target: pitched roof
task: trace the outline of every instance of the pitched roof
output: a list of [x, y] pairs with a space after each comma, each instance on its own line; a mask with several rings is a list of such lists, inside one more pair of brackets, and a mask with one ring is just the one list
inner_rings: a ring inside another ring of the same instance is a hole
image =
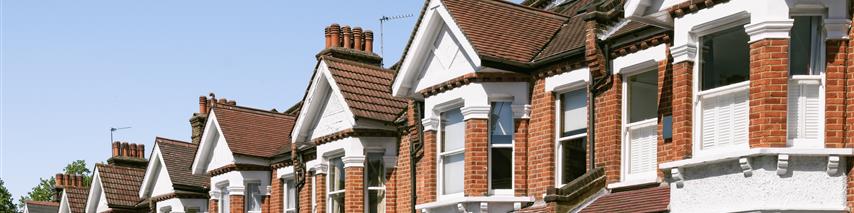
[[159, 147], [162, 158], [169, 175], [169, 177], [173, 184], [173, 188], [189, 189], [203, 190], [206, 185], [208, 185], [209, 177], [205, 175], [193, 175], [191, 169], [195, 154], [199, 145], [181, 141], [158, 137], [155, 140], [156, 145]]
[[69, 207], [72, 213], [85, 213], [85, 207], [88, 196], [89, 191], [89, 187], [68, 187], [63, 190], [67, 197], [68, 201]]
[[113, 165], [101, 164], [96, 164], [96, 169], [98, 172], [106, 198], [107, 202], [110, 207], [122, 207], [133, 208], [140, 200], [138, 193], [144, 177], [145, 169], [141, 168], [123, 167]]
[[295, 117], [290, 115], [245, 107], [224, 105], [218, 105], [211, 110], [215, 113], [217, 121], [231, 151], [236, 154], [259, 157], [272, 157], [279, 153], [283, 146], [290, 146], [290, 133], [295, 121]]
[[394, 122], [397, 117], [403, 112], [407, 104], [405, 100], [393, 97], [391, 93], [390, 87], [393, 81], [394, 75], [393, 71], [376, 66], [337, 58], [324, 56], [322, 59], [326, 63], [333, 78], [351, 111], [356, 118], [364, 118], [386, 122]]
[[485, 56], [501, 60], [523, 63], [531, 62], [534, 58], [548, 43], [568, 18], [562, 15], [500, 0], [441, 0], [457, 24], [471, 43], [479, 55]]
[[561, 5], [551, 9], [554, 12], [570, 17], [566, 24], [562, 25], [559, 30], [549, 42], [534, 59], [535, 61], [540, 60], [579, 48], [583, 48], [585, 44], [585, 22], [578, 12], [583, 6], [591, 4], [594, 0], [581, 0]]
[[648, 188], [614, 193], [603, 196], [594, 201], [588, 206], [580, 211], [581, 213], [592, 212], [612, 212], [616, 213], [621, 212], [664, 212], [668, 211], [670, 187], [654, 187], [652, 188]]
[[58, 212], [59, 204], [58, 202], [35, 201], [28, 201], [27, 200], [26, 205], [27, 212], [32, 213], [54, 213]]

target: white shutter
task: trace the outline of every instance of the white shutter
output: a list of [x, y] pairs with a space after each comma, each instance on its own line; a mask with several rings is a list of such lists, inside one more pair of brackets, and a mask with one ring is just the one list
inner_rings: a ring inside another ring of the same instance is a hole
[[701, 126], [701, 150], [707, 150], [732, 145], [742, 145], [748, 143], [749, 119], [749, 103], [747, 90], [740, 90], [724, 94], [708, 97], [702, 99]]
[[630, 137], [628, 154], [629, 158], [629, 174], [636, 174], [655, 171], [657, 158], [656, 154], [657, 144], [657, 125], [648, 125], [635, 129], [630, 129], [629, 138]]
[[716, 131], [715, 121], [717, 113], [716, 114], [717, 109], [716, 106], [717, 102], [712, 98], [706, 99], [708, 100], [703, 100], [702, 107], [702, 119], [701, 124], [702, 130], [701, 134], [702, 138], [702, 145], [701, 147], [703, 150], [711, 148], [715, 146], [715, 139]]
[[796, 80], [791, 82], [789, 86], [788, 109], [788, 135], [789, 139], [798, 140], [816, 140], [820, 138], [821, 130], [823, 123], [821, 119], [822, 110], [820, 104], [819, 92], [820, 84], [812, 83], [805, 81], [803, 83]]
[[822, 110], [820, 106], [819, 91], [819, 84], [803, 85], [802, 88], [802, 96], [804, 100], [804, 118], [802, 119], [804, 122], [804, 135], [806, 139], [811, 139], [815, 140], [819, 138], [821, 133], [820, 130], [823, 122], [821, 120], [821, 114]]
[[799, 104], [801, 95], [800, 92], [800, 86], [793, 80], [788, 87], [788, 94], [789, 92], [788, 101], [787, 113], [788, 133], [788, 139], [795, 139], [800, 137], [800, 132], [803, 128], [801, 126], [803, 122], [801, 120], [801, 104]]
[[745, 90], [734, 94], [733, 100], [732, 119], [733, 124], [731, 129], [732, 135], [732, 144], [737, 145], [744, 144], [748, 144], [749, 120], [749, 91]]

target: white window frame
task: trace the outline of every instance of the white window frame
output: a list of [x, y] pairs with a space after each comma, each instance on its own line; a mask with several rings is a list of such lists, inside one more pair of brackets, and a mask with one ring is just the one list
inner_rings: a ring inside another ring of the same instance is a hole
[[[444, 177], [443, 156], [461, 154], [465, 155], [465, 147], [460, 148], [455, 150], [445, 151], [447, 152], [441, 152], [443, 143], [444, 145], [443, 137], [444, 131], [443, 133], [442, 114], [451, 110], [461, 110], [462, 104], [455, 104], [451, 106], [443, 107], [440, 113], [436, 113], [439, 115], [439, 119], [436, 137], [437, 153], [437, 194], [439, 199], [444, 199], [464, 197], [464, 188], [461, 192], [450, 194], [444, 194]], [[463, 122], [465, 125], [466, 120], [463, 118]], [[465, 157], [463, 161], [463, 164], [465, 164]], [[465, 172], [465, 165], [463, 169]]]
[[[366, 157], [364, 174], [364, 178], [363, 182], [365, 187], [364, 195], [364, 199], [365, 211], [367, 212], [370, 207], [370, 191], [383, 191], [384, 197], [383, 195], [384, 204], [387, 204], [386, 190], [386, 186], [385, 182], [387, 181], [385, 176], [387, 171], [385, 166], [384, 151], [375, 151], [369, 150], [365, 157]], [[379, 173], [382, 177], [382, 181], [381, 186], [377, 187], [372, 187], [368, 186], [368, 164], [370, 160], [372, 154], [374, 155], [379, 154], [382, 161], [382, 171]], [[385, 206], [382, 207], [385, 209]]]
[[[514, 127], [511, 131], [513, 133], [510, 144], [500, 144], [494, 145], [492, 142], [492, 124], [490, 123], [487, 124], [488, 128], [487, 132], [488, 136], [488, 164], [490, 168], [488, 168], [488, 188], [491, 194], [502, 195], [513, 195], [515, 188], [515, 148], [515, 117], [513, 117], [513, 113], [511, 113], [511, 122], [513, 123]], [[491, 165], [493, 153], [492, 154], [493, 148], [511, 148], [511, 189], [492, 189], [492, 170]], [[495, 103], [502, 102], [508, 103], [508, 106], [511, 106], [511, 110], [512, 112], [513, 99], [511, 98], [508, 100], [492, 100], [490, 103], [490, 117], [492, 114], [492, 109]], [[491, 122], [491, 118], [487, 121]]]
[[[714, 93], [721, 93], [734, 90], [739, 90], [750, 86], [750, 80], [711, 89], [703, 91], [701, 87], [701, 74], [702, 52], [701, 50], [703, 37], [717, 32], [749, 24], [750, 20], [750, 15], [745, 12], [738, 12], [718, 19], [696, 25], [690, 32], [691, 36], [695, 38], [697, 47], [696, 50], [696, 62], [693, 67], [692, 84], [692, 115], [692, 136], [693, 140], [692, 145], [692, 156], [708, 156], [723, 153], [749, 149], [749, 141], [741, 145], [734, 145], [718, 148], [711, 150], [702, 150], [702, 106], [700, 98], [706, 95]], [[748, 108], [747, 114], [750, 115], [749, 104], [749, 95], [748, 97]]]
[[[265, 193], [261, 189], [261, 185], [262, 185], [260, 180], [248, 180], [244, 182], [245, 191], [244, 196], [244, 210], [248, 213], [261, 213], [263, 206], [263, 197]], [[255, 188], [254, 190], [257, 190], [258, 202], [256, 205], [258, 210], [250, 210], [249, 206], [251, 202], [255, 200], [252, 196], [251, 192], [253, 191], [250, 186], [250, 184], [253, 184]]]
[[[652, 172], [634, 176], [635, 177], [630, 176], [629, 171], [630, 164], [629, 159], [629, 154], [628, 150], [630, 146], [630, 138], [628, 137], [630, 133], [630, 128], [635, 127], [643, 128], [651, 125], [656, 127], [656, 156], [658, 151], [657, 148], [658, 133], [657, 129], [658, 121], [658, 116], [640, 121], [630, 123], [630, 105], [629, 88], [629, 78], [637, 75], [644, 74], [648, 72], [658, 72], [657, 64], [654, 66], [647, 66], [634, 72], [623, 73], [622, 90], [622, 101], [621, 142], [621, 165], [620, 169], [621, 173], [619, 180], [625, 184], [640, 184], [656, 182], [657, 180], [657, 169], [653, 170]], [[657, 93], [655, 97], [659, 97]], [[655, 103], [659, 103], [657, 99]], [[656, 158], [656, 165], [658, 163]]]
[[[799, 16], [810, 16], [819, 17], [812, 24], [819, 27], [814, 27], [811, 34], [812, 38], [811, 61], [813, 72], [806, 75], [789, 75], [789, 86], [795, 85], [799, 83], [803, 83], [812, 84], [817, 83], [819, 86], [819, 116], [820, 125], [818, 131], [819, 133], [816, 139], [811, 139], [789, 138], [789, 132], [794, 130], [789, 128], [789, 122], [793, 119], [787, 119], [787, 146], [791, 147], [814, 148], [824, 148], [825, 130], [826, 99], [825, 95], [826, 79], [826, 70], [825, 66], [826, 56], [826, 42], [827, 36], [826, 29], [823, 24], [827, 17], [823, 10], [817, 13], [809, 11], [799, 12], [792, 12], [792, 18]], [[789, 107], [793, 107], [787, 103], [787, 117]]]
[[[292, 176], [290, 177], [282, 178], [281, 180], [283, 192], [282, 200], [283, 204], [282, 209], [283, 209], [283, 213], [296, 213], [296, 203], [299, 202], [299, 198], [298, 193], [295, 188], [296, 187], [295, 180]], [[293, 207], [295, 208], [287, 208], [290, 203], [288, 202], [290, 198], [289, 191], [293, 187], [295, 191], [294, 196], [294, 200]], [[288, 184], [288, 182], [293, 182], [293, 186], [292, 184]]]
[[[587, 81], [584, 82], [578, 82], [568, 85], [560, 87], [560, 89], [555, 89], [553, 93], [555, 100], [555, 186], [559, 188], [567, 184], [562, 183], [563, 175], [561, 168], [563, 168], [563, 147], [562, 142], [587, 137], [589, 130], [590, 121], [588, 116], [587, 126], [587, 130], [583, 133], [562, 137], [562, 124], [563, 120], [561, 119], [562, 105], [561, 96], [566, 93], [581, 90], [587, 90]], [[585, 103], [587, 112], [589, 115], [589, 103]], [[587, 99], [589, 100], [590, 96], [589, 91], [584, 92], [587, 93]], [[591, 154], [586, 151], [585, 154]]]
[[218, 202], [218, 213], [230, 213], [230, 193], [228, 189], [228, 184], [227, 182], [225, 183], [221, 183], [216, 185], [219, 190], [220, 190], [220, 194]]
[[[334, 200], [332, 195], [342, 194], [342, 196], [346, 196], [345, 191], [346, 193], [346, 185], [343, 189], [332, 191], [333, 181], [334, 176], [331, 171], [333, 170], [335, 166], [332, 162], [335, 159], [337, 159], [343, 163], [343, 155], [337, 155], [333, 157], [329, 157], [327, 170], [326, 185], [326, 195], [327, 205], [326, 203], [328, 213], [333, 213], [333, 200]], [[344, 172], [344, 183], [346, 184], [346, 169], [341, 171]], [[346, 201], [345, 199], [341, 205], [346, 207]]]

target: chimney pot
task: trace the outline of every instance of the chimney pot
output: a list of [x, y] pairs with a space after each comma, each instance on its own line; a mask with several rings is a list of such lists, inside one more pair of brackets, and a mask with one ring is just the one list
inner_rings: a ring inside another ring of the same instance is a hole
[[122, 142], [120, 146], [120, 152], [119, 156], [123, 157], [127, 157], [129, 153], [128, 152], [128, 143], [126, 142]]
[[112, 156], [115, 157], [119, 156], [120, 154], [120, 143], [116, 141], [112, 143]]
[[331, 38], [330, 43], [331, 43], [331, 47], [340, 47], [340, 45], [341, 45], [339, 40], [340, 32], [340, 26], [337, 24], [332, 24], [330, 27], [330, 34]]
[[200, 96], [199, 99], [199, 112], [200, 114], [204, 114], [207, 113], [207, 108], [208, 104], [207, 103], [208, 99], [204, 96]]
[[349, 49], [353, 48], [352, 47], [352, 43], [351, 39], [352, 39], [351, 33], [351, 29], [349, 26], [345, 26], [342, 28], [343, 34], [343, 47]]
[[228, 100], [225, 98], [220, 99], [218, 100], [219, 104], [227, 104]]
[[55, 187], [60, 188], [65, 186], [64, 182], [65, 184], [64, 174], [60, 173], [57, 173], [55, 176]]
[[368, 53], [372, 53], [373, 45], [373, 32], [369, 30], [368, 30], [366, 31], [365, 32], [365, 44], [364, 51]]
[[136, 157], [137, 152], [137, 148], [136, 144], [129, 144], [128, 154], [127, 156], [132, 158], [136, 158], [137, 156]]
[[354, 49], [361, 51], [362, 49], [363, 51], [363, 42], [364, 38], [363, 35], [362, 28], [358, 27], [354, 27], [352, 31], [354, 44], [353, 43]]
[[230, 100], [226, 103], [229, 105], [236, 106], [236, 101], [234, 100]]
[[144, 160], [145, 156], [145, 148], [144, 144], [137, 144], [137, 149], [138, 155], [137, 153], [138, 158], [143, 158]]
[[326, 27], [324, 30], [325, 36], [325, 48], [330, 48], [331, 46], [331, 40], [330, 27]]

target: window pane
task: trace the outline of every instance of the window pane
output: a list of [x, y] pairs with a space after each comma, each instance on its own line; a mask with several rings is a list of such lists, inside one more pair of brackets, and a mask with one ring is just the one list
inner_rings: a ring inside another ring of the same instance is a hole
[[584, 133], [587, 126], [587, 95], [584, 89], [574, 91], [565, 93], [561, 95], [561, 108], [562, 132], [561, 136], [567, 136]]
[[379, 187], [383, 186], [385, 173], [384, 169], [383, 160], [383, 154], [370, 153], [372, 154], [368, 154], [367, 165], [367, 187]]
[[221, 195], [219, 199], [219, 212], [223, 213], [227, 213], [230, 211], [229, 200], [229, 191], [228, 193], [227, 187], [220, 187]]
[[330, 194], [331, 205], [332, 213], [343, 213], [344, 211], [344, 193], [338, 193], [336, 194]]
[[731, 29], [711, 34], [702, 38], [702, 44], [701, 51], [702, 59], [701, 63], [702, 79], [702, 90], [706, 90], [737, 83], [749, 80], [749, 49], [748, 45], [749, 37], [745, 32], [743, 27], [739, 26]]
[[492, 107], [490, 117], [490, 121], [491, 129], [490, 127], [491, 141], [492, 144], [511, 144], [513, 136], [514, 130], [514, 125], [513, 114], [511, 106], [511, 102], [495, 102]]
[[247, 183], [245, 189], [246, 193], [246, 197], [247, 199], [245, 200], [246, 206], [246, 210], [249, 211], [260, 211], [260, 193], [259, 184], [257, 183]]
[[512, 169], [513, 165], [512, 156], [512, 148], [492, 148], [492, 152], [490, 168], [491, 174], [491, 183], [493, 189], [512, 189]]
[[286, 182], [287, 187], [286, 191], [287, 190], [286, 194], [287, 198], [286, 203], [287, 201], [286, 208], [289, 209], [295, 208], [296, 196], [296, 188], [295, 181], [293, 180], [289, 180], [287, 181]]
[[561, 172], [561, 183], [565, 184], [586, 173], [586, 138], [579, 138], [577, 139], [569, 140], [561, 142], [562, 148], [562, 168], [560, 168]]
[[442, 113], [441, 117], [442, 121], [442, 141], [443, 145], [442, 148], [442, 152], [454, 150], [464, 148], [465, 130], [465, 124], [460, 109], [455, 109]]
[[329, 172], [330, 182], [331, 186], [329, 191], [344, 190], [344, 184], [345, 180], [344, 176], [345, 174], [344, 169], [344, 165], [341, 158], [335, 158], [330, 160], [330, 165]]
[[812, 74], [811, 70], [812, 66], [812, 53], [814, 37], [813, 36], [814, 29], [817, 27], [813, 25], [813, 19], [818, 19], [818, 17], [808, 16], [796, 16], [794, 19], [794, 24], [790, 32], [790, 75], [807, 75]]
[[369, 208], [369, 212], [372, 213], [384, 213], [385, 211], [385, 195], [384, 197], [385, 191], [383, 190], [369, 190]]
[[464, 153], [460, 153], [452, 155], [443, 156], [442, 163], [443, 161], [443, 190], [444, 194], [449, 194], [461, 192], [463, 191], [464, 173]]
[[658, 73], [656, 70], [652, 70], [636, 75], [628, 77], [628, 81], [629, 111], [630, 123], [636, 122], [648, 119], [655, 118], [657, 114], [657, 83]]

